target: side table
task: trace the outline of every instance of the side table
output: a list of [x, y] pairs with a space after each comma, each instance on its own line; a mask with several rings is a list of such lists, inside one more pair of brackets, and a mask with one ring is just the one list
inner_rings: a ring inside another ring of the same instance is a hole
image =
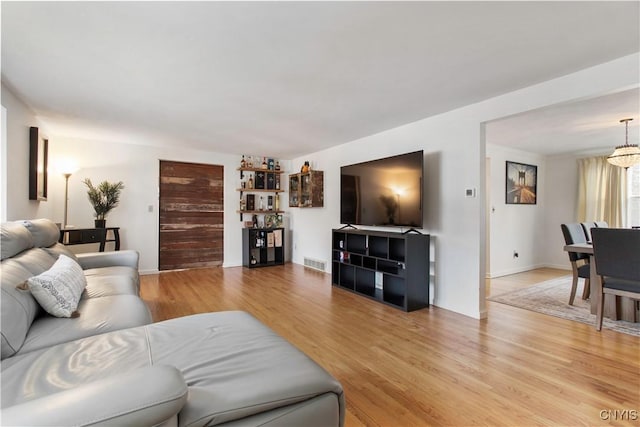
[[[120, 251], [120, 242], [119, 227], [107, 227], [105, 228], [77, 228], [61, 229], [60, 232], [59, 242], [65, 245], [72, 245], [94, 243], [100, 243], [99, 251], [104, 253], [106, 242], [115, 242], [115, 251]], [[108, 236], [111, 231], [112, 237]]]

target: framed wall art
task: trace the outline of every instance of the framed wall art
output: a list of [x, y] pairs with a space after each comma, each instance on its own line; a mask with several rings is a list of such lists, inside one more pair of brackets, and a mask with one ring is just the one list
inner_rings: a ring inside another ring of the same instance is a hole
[[510, 161], [506, 161], [506, 181], [505, 198], [506, 204], [537, 204], [537, 166], [514, 162]]
[[39, 131], [39, 127], [30, 127], [30, 149], [29, 172], [29, 199], [32, 200], [47, 201], [48, 159], [48, 139], [44, 138]]

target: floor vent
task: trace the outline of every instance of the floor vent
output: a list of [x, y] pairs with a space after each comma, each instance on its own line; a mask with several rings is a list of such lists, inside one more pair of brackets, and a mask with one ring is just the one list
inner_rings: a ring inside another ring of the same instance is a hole
[[307, 267], [320, 271], [324, 272], [325, 270], [326, 263], [324, 261], [316, 260], [305, 257], [304, 260], [304, 266]]

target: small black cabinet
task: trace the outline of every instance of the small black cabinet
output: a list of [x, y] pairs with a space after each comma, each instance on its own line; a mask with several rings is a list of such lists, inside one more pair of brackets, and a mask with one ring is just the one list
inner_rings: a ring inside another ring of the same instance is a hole
[[285, 235], [284, 228], [242, 228], [243, 244], [243, 265], [250, 268], [261, 267], [284, 264], [285, 256]]
[[333, 229], [332, 234], [332, 285], [369, 297], [381, 302], [406, 311], [412, 311], [429, 306], [429, 256], [430, 236], [422, 234], [404, 234], [367, 230]]
[[[99, 251], [104, 253], [106, 243], [110, 242], [114, 242], [116, 251], [120, 251], [120, 242], [119, 227], [108, 227], [104, 228], [76, 228], [60, 229], [59, 242], [65, 245], [71, 245], [95, 243], [100, 243]], [[112, 236], [108, 235], [110, 231]]]

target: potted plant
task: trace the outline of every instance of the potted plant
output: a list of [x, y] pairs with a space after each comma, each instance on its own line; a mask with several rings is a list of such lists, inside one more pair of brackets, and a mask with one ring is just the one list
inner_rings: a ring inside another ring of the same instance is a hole
[[111, 183], [105, 180], [98, 185], [94, 187], [90, 179], [86, 178], [83, 182], [88, 188], [87, 193], [90, 202], [94, 208], [95, 216], [95, 228], [104, 228], [106, 225], [106, 215], [114, 208], [118, 205], [121, 191], [124, 187], [123, 182]]

